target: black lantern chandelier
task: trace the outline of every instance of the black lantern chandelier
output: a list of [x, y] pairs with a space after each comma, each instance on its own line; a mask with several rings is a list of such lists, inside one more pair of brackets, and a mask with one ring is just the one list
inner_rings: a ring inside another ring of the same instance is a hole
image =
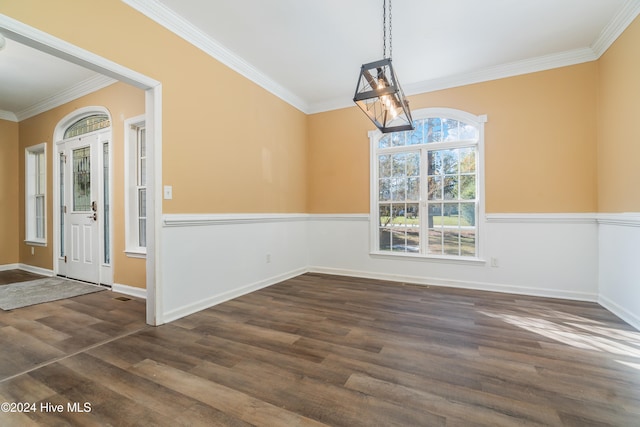
[[[412, 130], [414, 129], [413, 122], [408, 104], [392, 65], [391, 6], [391, 0], [383, 0], [383, 59], [362, 65], [354, 97], [354, 101], [377, 127], [383, 133]], [[388, 47], [387, 44], [387, 29], [388, 33]], [[387, 21], [387, 11], [389, 17]]]

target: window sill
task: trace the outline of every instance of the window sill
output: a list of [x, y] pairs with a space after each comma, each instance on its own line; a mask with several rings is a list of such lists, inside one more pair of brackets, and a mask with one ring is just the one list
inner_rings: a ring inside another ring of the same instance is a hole
[[126, 249], [125, 252], [126, 256], [131, 258], [146, 259], [146, 251], [141, 249]]
[[375, 258], [379, 258], [416, 261], [446, 263], [473, 265], [485, 265], [488, 263], [485, 259], [474, 257], [462, 257], [440, 256], [428, 255], [409, 253], [375, 251], [371, 251], [369, 255]]
[[31, 246], [37, 246], [46, 247], [47, 245], [47, 244], [46, 240], [25, 240], [25, 244]]

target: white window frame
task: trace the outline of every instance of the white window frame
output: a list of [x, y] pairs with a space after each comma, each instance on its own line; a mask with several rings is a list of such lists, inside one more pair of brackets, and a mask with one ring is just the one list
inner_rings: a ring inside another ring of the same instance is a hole
[[125, 160], [125, 233], [126, 245], [125, 252], [127, 256], [134, 258], [146, 258], [147, 248], [139, 245], [139, 215], [138, 190], [143, 187], [139, 187], [140, 171], [140, 157], [138, 151], [138, 139], [140, 130], [146, 128], [146, 115], [142, 115], [125, 120], [124, 124], [125, 132]]
[[[394, 258], [406, 258], [439, 261], [467, 263], [485, 263], [483, 256], [486, 237], [484, 224], [485, 212], [484, 170], [484, 124], [487, 120], [487, 115], [478, 116], [459, 110], [447, 108], [426, 108], [412, 112], [413, 119], [418, 120], [437, 117], [454, 119], [475, 126], [478, 130], [479, 135], [477, 145], [476, 173], [477, 187], [476, 228], [476, 256], [437, 255], [429, 253], [425, 246], [426, 238], [421, 237], [421, 249], [419, 253], [379, 250], [379, 176], [378, 156], [381, 151], [378, 141], [386, 135], [377, 130], [369, 132], [370, 146], [370, 191], [370, 255], [375, 256]], [[424, 154], [428, 151], [427, 146], [432, 150], [458, 147], [456, 143], [442, 142], [421, 145], [409, 145], [385, 149], [386, 153], [424, 150]], [[426, 182], [421, 179], [420, 208], [423, 214], [419, 215], [422, 219], [419, 228], [422, 236], [428, 236], [428, 231], [426, 207]], [[427, 171], [427, 156], [421, 156], [420, 170]], [[427, 176], [421, 173], [421, 177]]]
[[[25, 242], [30, 245], [41, 246], [46, 246], [47, 242], [47, 166], [46, 143], [36, 144], [25, 149]], [[42, 198], [42, 216], [38, 220], [37, 213], [37, 199]], [[39, 174], [43, 179], [43, 188], [39, 188]], [[42, 162], [38, 163], [39, 155], [42, 155]], [[39, 230], [41, 230], [41, 236], [37, 235]]]

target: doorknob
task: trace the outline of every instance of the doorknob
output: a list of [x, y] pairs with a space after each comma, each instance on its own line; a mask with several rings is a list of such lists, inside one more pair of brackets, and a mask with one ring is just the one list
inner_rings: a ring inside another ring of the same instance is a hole
[[91, 215], [87, 216], [87, 218], [94, 219], [92, 220], [97, 221], [97, 213], [95, 212]]

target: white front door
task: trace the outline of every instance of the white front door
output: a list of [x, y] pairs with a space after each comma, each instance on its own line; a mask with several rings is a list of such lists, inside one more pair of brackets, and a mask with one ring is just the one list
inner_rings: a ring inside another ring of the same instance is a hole
[[61, 194], [62, 205], [61, 213], [63, 220], [61, 233], [62, 237], [64, 258], [60, 261], [65, 263], [63, 270], [67, 277], [95, 283], [101, 283], [100, 268], [102, 263], [100, 258], [101, 250], [100, 216], [104, 211], [100, 205], [104, 202], [102, 180], [100, 175], [103, 146], [100, 134], [88, 134], [65, 142], [61, 148], [65, 160], [63, 164], [64, 170], [61, 175], [63, 190]]

